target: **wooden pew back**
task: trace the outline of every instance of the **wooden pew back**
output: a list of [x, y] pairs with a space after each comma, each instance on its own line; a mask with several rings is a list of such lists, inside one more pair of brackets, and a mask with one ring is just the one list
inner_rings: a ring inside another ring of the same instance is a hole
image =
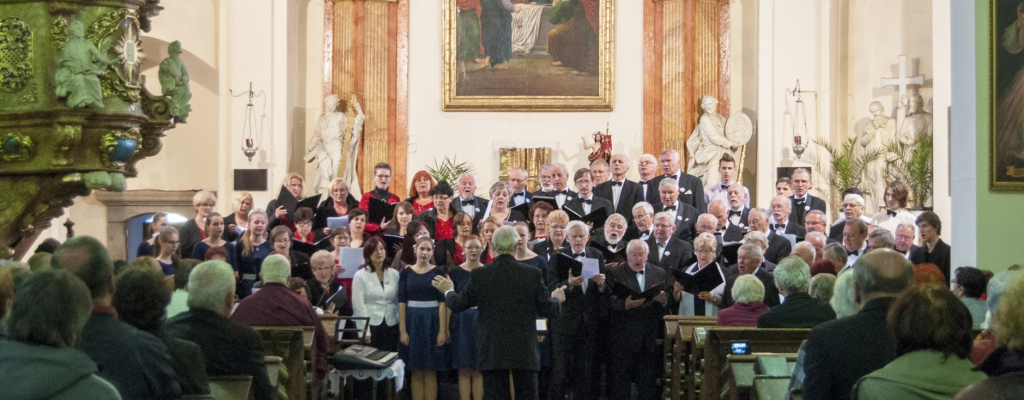
[[714, 326], [717, 321], [716, 317], [668, 315], [664, 317], [666, 327], [666, 333], [664, 346], [665, 350], [665, 379], [663, 399], [680, 400], [684, 398], [684, 387], [687, 377], [687, 366], [692, 353], [692, 331], [694, 326]]
[[708, 330], [706, 341], [703, 348], [704, 359], [701, 365], [702, 376], [700, 388], [700, 400], [717, 400], [720, 396], [727, 377], [725, 369], [727, 356], [731, 355], [731, 343], [737, 341], [741, 341], [749, 343], [748, 347], [750, 352], [790, 353], [796, 353], [799, 349], [800, 344], [808, 335], [810, 329], [765, 329], [747, 328], [715, 327]]
[[221, 400], [248, 400], [250, 396], [250, 389], [252, 380], [252, 376], [244, 375], [236, 376], [213, 376], [209, 377], [209, 382], [211, 391], [211, 395], [214, 399]]
[[306, 353], [303, 327], [274, 327], [258, 326], [253, 328], [261, 334], [265, 355], [282, 357], [283, 362], [281, 367], [283, 376], [288, 375], [286, 380], [278, 382], [278, 392], [283, 387], [289, 399], [298, 400], [306, 400], [306, 394], [305, 371], [306, 373], [305, 361]]

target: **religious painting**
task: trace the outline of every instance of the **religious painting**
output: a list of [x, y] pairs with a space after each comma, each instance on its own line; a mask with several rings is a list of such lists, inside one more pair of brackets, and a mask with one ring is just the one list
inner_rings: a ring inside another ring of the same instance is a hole
[[443, 0], [443, 111], [612, 111], [613, 91], [613, 28], [614, 0]]
[[992, 116], [990, 130], [990, 188], [997, 190], [1024, 190], [1024, 0], [994, 0], [992, 4], [991, 61], [991, 92]]

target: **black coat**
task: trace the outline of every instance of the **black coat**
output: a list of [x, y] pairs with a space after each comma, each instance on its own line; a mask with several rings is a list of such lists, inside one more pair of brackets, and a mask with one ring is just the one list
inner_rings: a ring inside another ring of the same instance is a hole
[[[472, 202], [472, 206], [474, 209], [474, 215], [472, 223], [472, 232], [477, 235], [478, 232], [478, 225], [480, 220], [482, 220], [483, 216], [486, 211], [489, 200], [474, 196]], [[456, 196], [451, 203], [451, 207], [458, 212], [463, 210], [464, 207], [471, 207], [470, 204], [463, 205], [460, 197]]]
[[[801, 225], [797, 224], [790, 219], [789, 223], [786, 226], [784, 233], [793, 235], [797, 238], [802, 238], [806, 236], [806, 229]], [[776, 232], [770, 225], [768, 230], [771, 232]]]
[[757, 328], [812, 328], [822, 323], [835, 320], [836, 314], [830, 305], [811, 297], [808, 293], [798, 292], [788, 295], [783, 303], [771, 309], [758, 317], [757, 322]]
[[152, 334], [140, 330], [120, 320], [113, 313], [93, 312], [81, 332], [79, 349], [95, 362], [99, 376], [111, 382], [125, 399], [176, 399], [181, 394], [179, 384], [175, 381], [172, 360], [164, 343]]
[[792, 246], [791, 242], [786, 238], [776, 235], [771, 231], [768, 236], [768, 248], [765, 252], [764, 257], [765, 260], [777, 264], [784, 258], [791, 254]]
[[804, 370], [815, 372], [807, 374], [804, 383], [804, 399], [849, 399], [854, 384], [862, 377], [883, 367], [896, 358], [892, 343], [887, 333], [886, 318], [888, 310], [894, 299], [889, 296], [869, 301], [854, 315], [820, 324], [811, 330], [807, 340]]
[[[327, 219], [333, 217], [339, 217], [335, 211], [333, 205], [333, 199], [329, 197], [319, 204], [315, 212], [312, 231], [317, 235], [317, 240], [324, 237], [322, 230], [328, 226]], [[346, 199], [348, 210], [351, 210], [359, 207], [359, 201], [350, 193]]]
[[229, 214], [224, 216], [224, 231], [222, 237], [222, 239], [229, 242], [233, 242], [240, 238], [240, 234], [236, 233], [234, 229], [229, 229], [229, 225], [237, 225], [236, 214], [232, 212]]
[[[675, 229], [673, 235], [685, 241], [692, 242], [696, 231], [695, 226], [697, 218], [700, 214], [697, 209], [684, 202], [677, 200], [676, 205], [677, 207], [676, 212]], [[665, 210], [665, 205], [660, 205], [655, 208], [655, 214]]]
[[[525, 193], [525, 203], [529, 207], [533, 205], [532, 198], [534, 194], [530, 192], [525, 190], [522, 192]], [[520, 205], [516, 201], [516, 194], [512, 194], [509, 201], [510, 207], [514, 207]]]
[[790, 216], [790, 220], [802, 226], [805, 225], [804, 220], [807, 212], [811, 210], [818, 210], [827, 214], [827, 206], [825, 201], [809, 194], [807, 194], [807, 201], [802, 205], [798, 205], [795, 197], [791, 199], [791, 203], [792, 211]]
[[165, 343], [171, 357], [172, 365], [176, 379], [180, 386], [182, 395], [210, 394], [209, 380], [205, 369], [195, 367], [199, 365], [205, 365], [204, 357], [201, 349], [193, 342], [161, 334], [157, 336]]
[[729, 224], [727, 227], [723, 236], [723, 241], [728, 243], [729, 242], [737, 242], [742, 241], [744, 237], [748, 232], [747, 228], [734, 224]]
[[[679, 170], [676, 175], [665, 175], [656, 179], [660, 184], [660, 180], [666, 177], [670, 177], [676, 179], [679, 187], [679, 201], [688, 204], [696, 209], [701, 213], [707, 212], [707, 204], [705, 201], [704, 185], [701, 179], [695, 176], [687, 174]], [[655, 187], [655, 193], [657, 193], [657, 187]]]
[[169, 320], [165, 326], [165, 331], [168, 335], [194, 342], [202, 349], [205, 360], [205, 365], [208, 376], [213, 377], [229, 375], [248, 375], [253, 377], [250, 391], [252, 398], [259, 400], [270, 400], [274, 398], [274, 389], [270, 384], [264, 360], [265, 355], [260, 334], [251, 328], [240, 324], [212, 311], [200, 308], [192, 308]]
[[558, 315], [559, 306], [542, 283], [541, 271], [516, 261], [512, 255], [501, 255], [491, 264], [473, 270], [468, 285], [459, 293], [451, 291], [446, 294], [446, 305], [454, 312], [460, 312], [474, 306], [478, 307], [478, 355], [479, 369], [483, 371], [492, 370], [522, 369], [536, 371], [540, 369], [540, 364], [537, 343], [536, 319], [545, 317], [552, 318]]
[[622, 182], [622, 188], [620, 192], [620, 198], [617, 207], [614, 207], [615, 201], [614, 197], [613, 182], [610, 180], [595, 186], [593, 190], [594, 196], [602, 198], [613, 204], [614, 212], [622, 215], [627, 219], [627, 223], [631, 224], [633, 220], [632, 207], [643, 199], [642, 187], [637, 183], [627, 179]]
[[915, 265], [926, 263], [931, 263], [935, 264], [945, 277], [947, 286], [949, 285], [951, 272], [950, 267], [951, 263], [950, 259], [951, 247], [940, 239], [929, 254], [926, 246], [919, 247], [911, 251], [909, 260]]
[[638, 201], [645, 201], [652, 205], [656, 210], [661, 203], [658, 185], [664, 177], [659, 175], [646, 182], [646, 192], [644, 189], [644, 184], [642, 180], [637, 183], [641, 188]]
[[[753, 274], [764, 284], [765, 293], [762, 301], [769, 307], [774, 307], [780, 304], [778, 289], [772, 274], [765, 270], [763, 263]], [[735, 264], [726, 270], [726, 279], [721, 308], [726, 308], [732, 306], [734, 302], [731, 292], [736, 280], [740, 275], [737, 271], [730, 273]]]
[[606, 240], [602, 229], [595, 232], [591, 237], [588, 247], [592, 247], [602, 252], [605, 259], [606, 264], [617, 263], [622, 263], [626, 262], [626, 257], [625, 250], [628, 244], [628, 240], [625, 239], [625, 237], [613, 246]]
[[179, 229], [179, 253], [181, 258], [191, 258], [194, 244], [203, 240], [203, 235], [198, 225], [194, 219], [189, 219]]
[[[592, 194], [591, 212], [595, 212], [601, 208], [605, 208], [607, 215], [611, 216], [614, 212], [614, 208], [612, 202], [596, 195]], [[572, 197], [572, 200], [567, 200], [564, 204], [563, 208], [571, 210], [581, 216], [585, 216], [589, 213], [584, 212], [583, 205], [583, 200], [577, 195]], [[602, 228], [599, 226], [595, 226], [592, 228]]]
[[648, 263], [659, 266], [666, 271], [672, 269], [676, 269], [681, 271], [696, 261], [694, 250], [691, 244], [676, 237], [670, 237], [666, 247], [665, 254], [659, 262], [659, 250], [656, 238], [652, 235], [647, 241], [649, 249]]
[[[556, 287], [567, 286], [566, 292], [566, 300], [562, 305], [560, 314], [549, 322], [549, 327], [552, 333], [574, 336], [582, 329], [592, 330], [596, 328], [597, 317], [607, 314], [606, 304], [608, 292], [607, 287], [603, 293], [592, 282], [588, 282], [588, 290], [584, 293], [582, 286], [568, 287], [568, 276], [560, 274], [559, 269], [558, 257], [552, 257], [555, 259], [551, 263], [552, 269], [556, 275]], [[600, 250], [587, 246], [584, 250], [585, 258], [593, 258], [598, 260], [599, 269], [601, 273], [607, 273], [604, 256]], [[568, 245], [562, 248], [561, 253], [573, 256], [572, 248]]]
[[[625, 298], [620, 298], [613, 293], [610, 297], [611, 311], [611, 331], [609, 335], [609, 346], [613, 354], [623, 355], [641, 353], [658, 353], [660, 346], [657, 341], [660, 334], [664, 329], [663, 318], [667, 311], [668, 306], [655, 301], [649, 301], [639, 308], [625, 309]], [[607, 278], [611, 285], [625, 285], [635, 291], [641, 292], [637, 281], [636, 274], [626, 265], [608, 271]], [[645, 267], [645, 277], [646, 289], [656, 284], [665, 284], [668, 289], [674, 280], [669, 277], [665, 270], [655, 265], [648, 263]]]

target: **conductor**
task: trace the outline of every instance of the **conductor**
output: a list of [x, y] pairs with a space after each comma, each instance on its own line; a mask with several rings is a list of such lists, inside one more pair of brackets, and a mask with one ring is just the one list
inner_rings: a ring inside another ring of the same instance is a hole
[[538, 371], [540, 367], [537, 345], [536, 319], [542, 317], [551, 318], [557, 315], [560, 303], [565, 300], [564, 287], [548, 292], [544, 285], [541, 270], [518, 262], [513, 255], [520, 236], [512, 226], [503, 226], [494, 233], [493, 243], [499, 255], [493, 263], [473, 270], [468, 285], [459, 293], [454, 293], [452, 281], [443, 276], [436, 276], [431, 284], [444, 294], [447, 305], [454, 313], [478, 306], [479, 341], [478, 358], [484, 386], [484, 399], [512, 399], [509, 376], [511, 372], [516, 400], [533, 400], [538, 398]]

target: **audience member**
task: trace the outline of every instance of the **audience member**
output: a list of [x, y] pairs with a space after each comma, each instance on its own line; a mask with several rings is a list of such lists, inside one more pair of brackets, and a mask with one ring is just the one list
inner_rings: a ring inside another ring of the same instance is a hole
[[758, 317], [757, 328], [812, 328], [824, 322], [830, 321], [836, 318], [835, 312], [825, 302], [812, 298], [808, 292], [810, 277], [809, 267], [798, 257], [790, 256], [782, 260], [775, 269], [774, 275], [779, 294], [786, 298], [784, 302]]
[[761, 280], [750, 274], [737, 276], [731, 288], [731, 297], [736, 300], [732, 305], [719, 311], [717, 325], [722, 326], [756, 327], [758, 317], [768, 311], [769, 307], [763, 302], [765, 294], [765, 287]]
[[997, 344], [991, 322], [997, 310], [1000, 299], [1003, 293], [1013, 280], [1019, 273], [1019, 266], [1015, 265], [1004, 271], [996, 274], [989, 280], [986, 292], [987, 297], [986, 302], [988, 311], [985, 322], [982, 326], [983, 330], [974, 341], [971, 357], [972, 362], [976, 365], [980, 364], [991, 352], [997, 348]]
[[827, 273], [825, 273], [812, 276], [808, 290], [811, 297], [817, 299], [825, 304], [829, 304], [834, 293], [836, 280], [837, 279], [835, 275]]
[[834, 276], [838, 274], [837, 268], [833, 265], [831, 261], [827, 259], [823, 259], [813, 263], [810, 268], [810, 273], [812, 278], [820, 274], [830, 274]]
[[856, 300], [856, 293], [854, 285], [854, 279], [852, 271], [838, 275], [833, 289], [833, 295], [829, 303], [835, 312], [838, 318], [847, 317], [853, 315], [859, 310], [860, 306]]
[[887, 229], [879, 227], [868, 233], [867, 246], [866, 251], [870, 251], [881, 248], [892, 249], [894, 248], [895, 238], [892, 232]]
[[810, 265], [814, 264], [816, 254], [816, 250], [813, 244], [806, 241], [802, 241], [793, 246], [790, 255], [794, 255], [800, 257], [806, 264]]
[[959, 267], [955, 272], [952, 287], [952, 291], [956, 296], [967, 308], [970, 312], [972, 320], [972, 328], [979, 329], [984, 322], [986, 318], [987, 307], [985, 302], [979, 298], [985, 294], [985, 290], [988, 283], [988, 279], [982, 271], [972, 267]]
[[823, 249], [823, 258], [831, 262], [834, 267], [838, 269], [837, 276], [848, 269], [848, 252], [840, 243], [828, 243]]
[[945, 283], [945, 279], [944, 275], [935, 264], [929, 263], [915, 265], [913, 268], [914, 279], [915, 285], [932, 284], [943, 286]]
[[198, 260], [190, 259], [182, 260], [182, 265], [179, 267], [174, 276], [174, 284], [169, 303], [166, 305], [166, 319], [170, 319], [179, 314], [188, 310], [187, 302], [188, 298], [187, 285], [190, 273], [199, 262]]
[[[14, 281], [11, 267], [0, 266], [0, 322], [2, 322], [9, 312], [15, 293]], [[4, 334], [2, 324], [0, 324], [0, 339], [4, 338]]]
[[1021, 378], [1024, 373], [1024, 314], [1020, 311], [1024, 306], [1024, 274], [1016, 273], [998, 301], [998, 305], [992, 321], [993, 331], [999, 346], [978, 366], [977, 370], [986, 373], [989, 378], [962, 391], [956, 398], [960, 399], [1013, 399], [1024, 398], [1024, 382]]

